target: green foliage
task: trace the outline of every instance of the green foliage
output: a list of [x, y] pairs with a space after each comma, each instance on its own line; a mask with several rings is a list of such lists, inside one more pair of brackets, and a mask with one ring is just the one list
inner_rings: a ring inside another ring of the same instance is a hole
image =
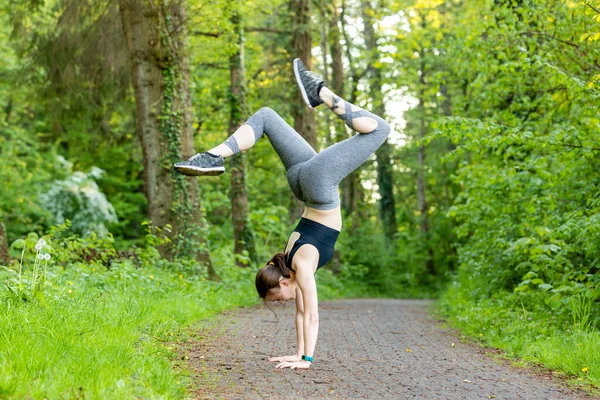
[[41, 228], [49, 214], [40, 206], [38, 199], [38, 193], [49, 185], [46, 180], [50, 179], [52, 169], [57, 169], [51, 154], [42, 155], [38, 146], [33, 140], [27, 138], [23, 129], [7, 126], [0, 122], [0, 178], [3, 183], [3, 188], [0, 192], [0, 216], [5, 222], [9, 237], [13, 238], [34, 230]]
[[[186, 384], [184, 373], [173, 369], [178, 342], [185, 339], [188, 333], [186, 327], [225, 308], [257, 302], [249, 271], [220, 262], [221, 283], [206, 281], [206, 271], [191, 270], [185, 265], [161, 259], [155, 248], [164, 239], [148, 232], [148, 246], [125, 253], [115, 252], [113, 238], [90, 235], [84, 238], [73, 235], [67, 224], [56, 228], [44, 237], [46, 243], [40, 252], [50, 252], [53, 256], [48, 262], [45, 277], [37, 294], [28, 290], [39, 272], [34, 265], [39, 241], [36, 233], [13, 243], [14, 250], [23, 252], [22, 269], [17, 265], [0, 268], [0, 280], [5, 283], [0, 290], [0, 328], [3, 333], [0, 346], [8, 351], [0, 354], [0, 393], [7, 398], [37, 397], [59, 397], [66, 394], [96, 398], [132, 397], [136, 396], [179, 398], [183, 396]], [[19, 285], [26, 286], [19, 293]]]
[[458, 14], [466, 27], [446, 41], [450, 71], [461, 77], [462, 83], [452, 92], [456, 117], [437, 118], [434, 124], [436, 131], [429, 140], [450, 140], [456, 148], [443, 159], [457, 164], [458, 168], [452, 179], [461, 190], [446, 215], [454, 222], [459, 266], [453, 284], [442, 298], [445, 314], [468, 335], [480, 337], [486, 344], [507, 350], [511, 354], [556, 368], [598, 386], [597, 346], [600, 315], [599, 201], [600, 177], [597, 165], [600, 155], [597, 136], [598, 117], [591, 104], [598, 103], [595, 75], [585, 65], [598, 54], [589, 40], [591, 25], [597, 26], [598, 14], [583, 2], [540, 2], [483, 4], [481, 9], [471, 7]]
[[[350, 229], [343, 230], [336, 244], [336, 250], [340, 256], [340, 261], [334, 260], [331, 267], [335, 270], [336, 276], [352, 293], [356, 291], [354, 287], [361, 288], [363, 295], [403, 298], [428, 298], [435, 297], [445, 280], [434, 281], [427, 274], [423, 258], [424, 250], [419, 248], [424, 245], [419, 236], [407, 232], [401, 227], [393, 243], [388, 243], [378, 223], [372, 220], [363, 222], [360, 226]], [[352, 218], [347, 218], [346, 222], [349, 226], [354, 222]]]
[[[56, 153], [72, 164], [75, 171], [89, 171], [94, 165], [106, 171], [104, 178], [97, 183], [114, 206], [120, 222], [112, 230], [115, 236], [135, 241], [142, 234], [138, 226], [145, 218], [146, 203], [142, 191], [141, 174], [143, 167], [141, 150], [134, 131], [133, 114], [134, 106], [129, 84], [131, 74], [117, 4], [103, 1], [53, 1], [7, 0], [0, 2], [2, 25], [0, 32], [0, 49], [4, 61], [0, 69], [2, 106], [0, 110], [1, 137], [28, 144], [20, 150], [2, 145], [2, 158], [12, 175], [6, 197], [22, 199], [18, 215], [23, 216], [22, 224], [16, 224], [13, 211], [5, 210], [9, 237], [14, 238], [33, 230], [40, 232], [51, 224], [44, 221], [45, 213], [37, 201], [37, 194], [46, 191], [51, 181], [64, 179], [66, 174], [59, 162]], [[13, 185], [19, 185], [22, 195], [14, 196]], [[16, 165], [29, 180], [20, 180]], [[0, 208], [5, 209], [8, 202], [0, 201]]]
[[[364, 200], [350, 217], [346, 215], [334, 262], [317, 273], [321, 298], [341, 296], [396, 296], [431, 297], [443, 292], [443, 310], [466, 333], [517, 354], [598, 383], [597, 330], [600, 326], [600, 145], [598, 141], [599, 9], [588, 1], [469, 1], [416, 0], [384, 2], [368, 12], [377, 22], [379, 60], [364, 50], [360, 2], [344, 2], [345, 51], [346, 93], [361, 107], [372, 108], [380, 100], [366, 95], [367, 69], [380, 73], [390, 116], [406, 105], [406, 127], [398, 126], [392, 157], [397, 223], [395, 241], [385, 244], [377, 217], [376, 165], [368, 162], [361, 171]], [[0, 348], [9, 348], [10, 357], [0, 352], [0, 397], [182, 397], [184, 381], [172, 371], [165, 340], [187, 324], [225, 307], [255, 302], [251, 285], [256, 264], [247, 269], [234, 268], [228, 178], [200, 179], [202, 213], [209, 223], [205, 231], [189, 227], [173, 261], [161, 258], [157, 249], [168, 244], [169, 226], [162, 230], [145, 223], [147, 208], [143, 178], [143, 154], [135, 131], [131, 68], [117, 2], [82, 0], [0, 0], [0, 180], [0, 217], [11, 241], [38, 232], [12, 246], [12, 263], [0, 271], [3, 285], [0, 309]], [[165, 30], [161, 45], [173, 50], [173, 58], [162, 60], [166, 100], [155, 110], [170, 149], [161, 162], [168, 166], [179, 157], [182, 110], [174, 64], [178, 57], [188, 57], [196, 149], [209, 149], [226, 139], [229, 121], [229, 59], [237, 48], [231, 15], [240, 12], [247, 27], [267, 28], [245, 32], [247, 95], [250, 112], [269, 105], [291, 124], [293, 87], [289, 72], [291, 11], [285, 1], [211, 2], [211, 8], [196, 0], [188, 2], [186, 47], [178, 49]], [[284, 169], [265, 138], [247, 154], [250, 221], [262, 260], [283, 249], [295, 221], [289, 221], [290, 196]], [[186, 256], [199, 249], [188, 248], [199, 237], [205, 238], [221, 283], [204, 281], [205, 268]], [[184, 177], [175, 175], [177, 189], [172, 208], [183, 220], [195, 209], [178, 195], [186, 191]], [[44, 232], [51, 260], [38, 264], [36, 243]], [[318, 111], [320, 144], [332, 144], [324, 112]], [[416, 182], [422, 177], [428, 208], [421, 213]], [[111, 234], [75, 234], [93, 230], [93, 225], [105, 224]], [[83, 174], [95, 165], [106, 173], [99, 179]], [[307, 26], [317, 43], [320, 25]], [[405, 104], [388, 104], [398, 95]], [[74, 373], [63, 366], [82, 365]], [[70, 223], [49, 227], [69, 217]], [[329, 70], [316, 62], [317, 71]]]
[[[467, 42], [488, 50], [494, 56], [480, 62], [478, 67], [493, 71], [493, 79], [479, 75], [472, 85], [486, 83], [478, 90], [473, 90], [472, 97], [482, 98], [483, 108], [471, 108], [467, 117], [446, 118], [438, 123], [439, 134], [460, 145], [453, 156], [468, 152], [468, 160], [464, 162], [454, 178], [462, 190], [448, 214], [459, 223], [456, 232], [461, 245], [459, 249], [460, 268], [458, 278], [462, 288], [475, 300], [506, 290], [518, 293], [527, 305], [540, 302], [557, 313], [579, 296], [591, 299], [591, 315], [599, 315], [600, 307], [599, 275], [600, 261], [597, 250], [600, 243], [598, 198], [600, 179], [596, 166], [599, 155], [596, 130], [598, 120], [595, 111], [587, 106], [598, 97], [595, 92], [552, 64], [560, 57], [560, 50], [537, 37], [512, 37], [520, 45], [509, 47], [486, 42], [486, 38], [476, 37]], [[574, 12], [577, 17], [569, 23], [570, 29], [586, 29], [585, 8], [563, 5], [550, 14], [541, 6], [539, 15], [524, 18], [520, 9], [497, 7], [495, 20], [511, 20], [511, 25], [482, 26], [491, 35], [507, 35], [527, 29], [543, 20]], [[592, 326], [599, 326], [600, 320], [597, 316], [591, 322]], [[582, 51], [586, 51], [587, 44], [581, 41]], [[564, 28], [561, 22], [556, 28], [561, 32]]]

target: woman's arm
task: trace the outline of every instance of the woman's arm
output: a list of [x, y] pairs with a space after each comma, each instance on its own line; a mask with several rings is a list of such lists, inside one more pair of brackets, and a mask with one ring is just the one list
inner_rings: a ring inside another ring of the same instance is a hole
[[[297, 286], [302, 295], [300, 300], [298, 294], [296, 298], [298, 311], [298, 301], [301, 300], [303, 314], [299, 317], [298, 312], [296, 316], [297, 335], [302, 335], [303, 341], [303, 348], [299, 348], [303, 355], [312, 357], [314, 352], [317, 340], [319, 326], [318, 305], [317, 290], [314, 275], [319, 257], [317, 249], [311, 245], [304, 245], [296, 254], [294, 258], [294, 267], [296, 271], [296, 277]], [[310, 368], [311, 362], [302, 360], [297, 362], [281, 362], [276, 368]], [[300, 338], [298, 338], [298, 344], [301, 344]]]
[[303, 319], [304, 350], [303, 355], [312, 357], [313, 355], [317, 340], [319, 325], [318, 302], [316, 282], [314, 275], [314, 271], [310, 268], [297, 268], [296, 278], [298, 285], [302, 292], [303, 296], [304, 314]]
[[296, 316], [295, 320], [296, 324], [297, 348], [297, 354], [298, 360], [300, 360], [304, 350], [304, 331], [303, 327], [304, 321], [304, 308], [302, 292], [298, 286], [296, 289], [296, 297], [295, 301], [296, 305]]
[[[269, 359], [269, 361], [282, 363], [285, 362], [290, 362], [301, 361], [301, 356], [303, 355], [304, 347], [303, 322], [304, 317], [303, 308], [303, 300], [302, 293], [298, 287], [296, 289], [296, 296], [295, 300], [296, 306], [296, 315], [295, 319], [297, 342], [297, 351], [295, 355], [291, 356], [273, 357]], [[276, 366], [279, 367], [280, 363]]]

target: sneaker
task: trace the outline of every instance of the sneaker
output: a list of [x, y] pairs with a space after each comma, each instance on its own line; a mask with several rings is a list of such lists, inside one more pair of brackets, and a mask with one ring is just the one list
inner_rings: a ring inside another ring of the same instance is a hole
[[324, 84], [323, 79], [316, 74], [306, 68], [302, 61], [297, 57], [293, 62], [294, 71], [297, 83], [304, 99], [309, 108], [313, 108], [323, 103], [319, 96], [319, 93]]
[[174, 164], [174, 169], [181, 174], [193, 176], [208, 175], [210, 176], [215, 175], [219, 175], [225, 172], [224, 163], [224, 159], [219, 155], [214, 155], [205, 151], [204, 153], [200, 153], [193, 156], [187, 160]]

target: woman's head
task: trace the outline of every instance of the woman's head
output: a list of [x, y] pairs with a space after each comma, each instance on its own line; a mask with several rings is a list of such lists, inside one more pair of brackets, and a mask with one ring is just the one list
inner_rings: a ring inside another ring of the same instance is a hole
[[283, 253], [276, 253], [273, 257], [265, 266], [258, 271], [255, 282], [256, 288], [259, 295], [262, 299], [269, 301], [278, 301], [282, 303], [287, 300], [295, 299], [295, 281], [293, 272], [288, 269], [285, 262], [285, 257]]

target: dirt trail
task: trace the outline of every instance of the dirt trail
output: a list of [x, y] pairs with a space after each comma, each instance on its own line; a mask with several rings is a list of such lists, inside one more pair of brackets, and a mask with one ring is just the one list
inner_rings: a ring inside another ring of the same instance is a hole
[[279, 322], [266, 307], [257, 307], [225, 313], [203, 329], [197, 339], [188, 343], [183, 351], [188, 351], [195, 389], [192, 394], [198, 398], [250, 399], [269, 398], [320, 398], [345, 399], [349, 398], [422, 399], [558, 399], [587, 398], [584, 394], [574, 392], [549, 375], [516, 368], [497, 362], [482, 349], [462, 342], [427, 312], [432, 302], [416, 300], [349, 300], [320, 304], [320, 329], [314, 364], [309, 370], [276, 370], [267, 360], [269, 356], [289, 355], [295, 353], [294, 307], [292, 303], [274, 308], [279, 316]]

